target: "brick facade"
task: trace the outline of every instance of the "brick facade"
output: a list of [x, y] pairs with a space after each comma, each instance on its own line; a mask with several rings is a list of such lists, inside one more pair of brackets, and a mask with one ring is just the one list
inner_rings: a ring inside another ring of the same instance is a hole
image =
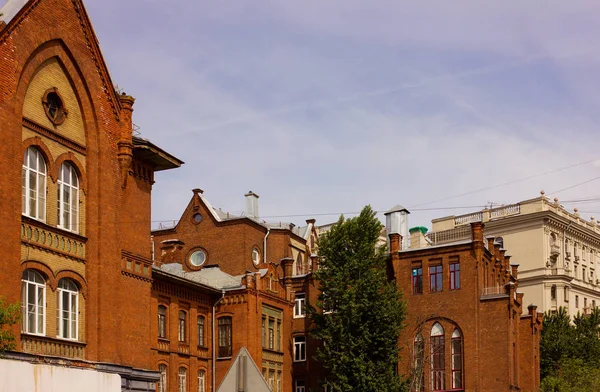
[[536, 391], [539, 386], [539, 342], [542, 319], [535, 306], [531, 306], [528, 313], [522, 316], [523, 294], [518, 292], [517, 265], [510, 265], [510, 258], [491, 237], [483, 239], [483, 223], [471, 223], [472, 240], [446, 245], [404, 250], [399, 250], [399, 235], [391, 235], [391, 258], [394, 276], [407, 301], [408, 320], [400, 339], [401, 353], [400, 372], [411, 376], [415, 390], [426, 390], [504, 391], [509, 390]]
[[[48, 355], [87, 361], [87, 367], [94, 367], [93, 363], [115, 364], [113, 371], [130, 372], [122, 379], [143, 384], [155, 378], [154, 368], [156, 355], [148, 345], [150, 326], [151, 248], [148, 236], [150, 229], [150, 195], [154, 170], [178, 167], [181, 162], [154, 146], [149, 147], [132, 136], [132, 98], [115, 92], [83, 4], [78, 0], [31, 0], [5, 25], [0, 26], [0, 150], [2, 191], [0, 195], [4, 257], [0, 261], [3, 273], [0, 292], [9, 302], [24, 301], [21, 295], [21, 278], [26, 270], [42, 278], [38, 290], [27, 294], [30, 301], [21, 327], [15, 325], [19, 351], [40, 355]], [[29, 147], [34, 156], [39, 156], [41, 174], [22, 177], [25, 153]], [[25, 203], [35, 200], [22, 215], [22, 186], [28, 190]], [[63, 287], [76, 287], [73, 296], [61, 292]]]

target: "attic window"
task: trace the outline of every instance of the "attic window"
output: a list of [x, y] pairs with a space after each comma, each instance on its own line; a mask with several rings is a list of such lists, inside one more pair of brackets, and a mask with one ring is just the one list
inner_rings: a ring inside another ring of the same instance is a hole
[[198, 224], [202, 221], [202, 215], [198, 213], [197, 213], [193, 215], [192, 218], [193, 223]]
[[58, 92], [58, 89], [54, 87], [46, 91], [42, 99], [42, 103], [46, 114], [48, 118], [54, 125], [58, 125], [62, 124], [65, 120], [68, 112], [64, 106], [64, 102]]

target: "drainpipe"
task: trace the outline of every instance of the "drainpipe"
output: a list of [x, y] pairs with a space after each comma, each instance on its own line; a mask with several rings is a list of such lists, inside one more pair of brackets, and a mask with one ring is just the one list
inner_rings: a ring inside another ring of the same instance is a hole
[[220, 301], [222, 301], [225, 295], [225, 290], [222, 290], [222, 296], [214, 304], [212, 308], [212, 365], [213, 363], [212, 370], [212, 392], [216, 392], [216, 368], [215, 335], [215, 311], [216, 307]]
[[270, 233], [270, 229], [269, 227], [263, 241], [263, 248], [264, 264], [267, 264], [267, 239]]

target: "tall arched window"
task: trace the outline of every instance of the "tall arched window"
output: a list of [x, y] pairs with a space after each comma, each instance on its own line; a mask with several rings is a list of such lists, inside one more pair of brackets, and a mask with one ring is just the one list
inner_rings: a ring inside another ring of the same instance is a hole
[[198, 373], [198, 392], [205, 392], [205, 371], [203, 370], [199, 370]]
[[167, 331], [166, 325], [167, 307], [163, 305], [159, 305], [158, 308], [158, 337], [161, 338], [166, 338], [166, 329]]
[[22, 292], [21, 296], [22, 318], [22, 331], [26, 333], [45, 335], [45, 280], [39, 272], [30, 269], [26, 269], [22, 275]]
[[424, 391], [424, 339], [420, 333], [415, 336], [414, 342], [414, 382], [412, 390], [414, 392]]
[[157, 392], [167, 392], [167, 366], [164, 364], [159, 364], [158, 369], [160, 374], [160, 378], [158, 384]]
[[75, 232], [79, 231], [78, 219], [79, 207], [79, 180], [75, 168], [70, 164], [65, 162], [61, 164], [59, 172], [57, 192], [58, 214], [58, 226], [64, 229]]
[[444, 329], [437, 321], [432, 327], [430, 339], [431, 353], [431, 383], [433, 391], [440, 391], [445, 389], [445, 357], [444, 334]]
[[187, 369], [183, 367], [179, 367], [178, 378], [178, 392], [187, 392]]
[[41, 221], [45, 221], [46, 211], [46, 176], [47, 170], [46, 163], [41, 153], [35, 147], [30, 147], [25, 151], [22, 170], [22, 214]]
[[179, 342], [185, 342], [186, 340], [186, 317], [187, 315], [185, 311], [180, 310], [179, 312], [178, 325], [178, 338]]
[[459, 330], [455, 329], [452, 335], [451, 345], [452, 357], [452, 389], [463, 389], [463, 348], [462, 336]]
[[59, 282], [57, 293], [57, 331], [58, 337], [68, 339], [76, 340], [78, 336], [78, 287], [72, 280], [63, 278]]

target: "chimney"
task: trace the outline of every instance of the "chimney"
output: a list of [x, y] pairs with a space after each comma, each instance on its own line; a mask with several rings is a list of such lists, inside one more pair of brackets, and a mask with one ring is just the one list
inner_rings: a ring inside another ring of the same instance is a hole
[[284, 284], [287, 286], [291, 284], [292, 278], [292, 270], [294, 259], [291, 257], [287, 257], [282, 259], [281, 260], [281, 265], [283, 270]]
[[[472, 240], [475, 242], [483, 242], [483, 231], [484, 225], [483, 223], [479, 221], [479, 222], [471, 222]], [[492, 248], [489, 250], [493, 252]]]
[[400, 234], [396, 233], [391, 233], [390, 235], [389, 233], [390, 249], [390, 255], [392, 256], [392, 260], [395, 260], [398, 256], [398, 251], [402, 249], [401, 244], [402, 240], [402, 236]]
[[245, 212], [246, 216], [256, 218], [259, 218], [258, 201], [259, 196], [250, 190], [245, 196], [246, 200], [246, 207]]
[[133, 126], [132, 119], [133, 107], [135, 100], [133, 97], [122, 93], [119, 97], [122, 109], [121, 110], [121, 132], [118, 144], [118, 159], [120, 167], [121, 177], [121, 184], [122, 188], [125, 188], [129, 172], [133, 159]]
[[410, 212], [405, 208], [399, 205], [397, 205], [385, 213], [386, 219], [386, 230], [388, 235], [393, 234], [400, 234], [402, 238], [402, 249], [408, 249], [410, 240], [408, 228], [408, 215]]
[[516, 279], [518, 278], [518, 270], [519, 264], [513, 263], [510, 264], [511, 271], [511, 275]]
[[425, 235], [427, 233], [428, 229], [422, 226], [417, 226], [419, 227], [414, 227], [409, 230], [410, 236], [410, 249], [414, 249], [426, 247], [428, 244]]

